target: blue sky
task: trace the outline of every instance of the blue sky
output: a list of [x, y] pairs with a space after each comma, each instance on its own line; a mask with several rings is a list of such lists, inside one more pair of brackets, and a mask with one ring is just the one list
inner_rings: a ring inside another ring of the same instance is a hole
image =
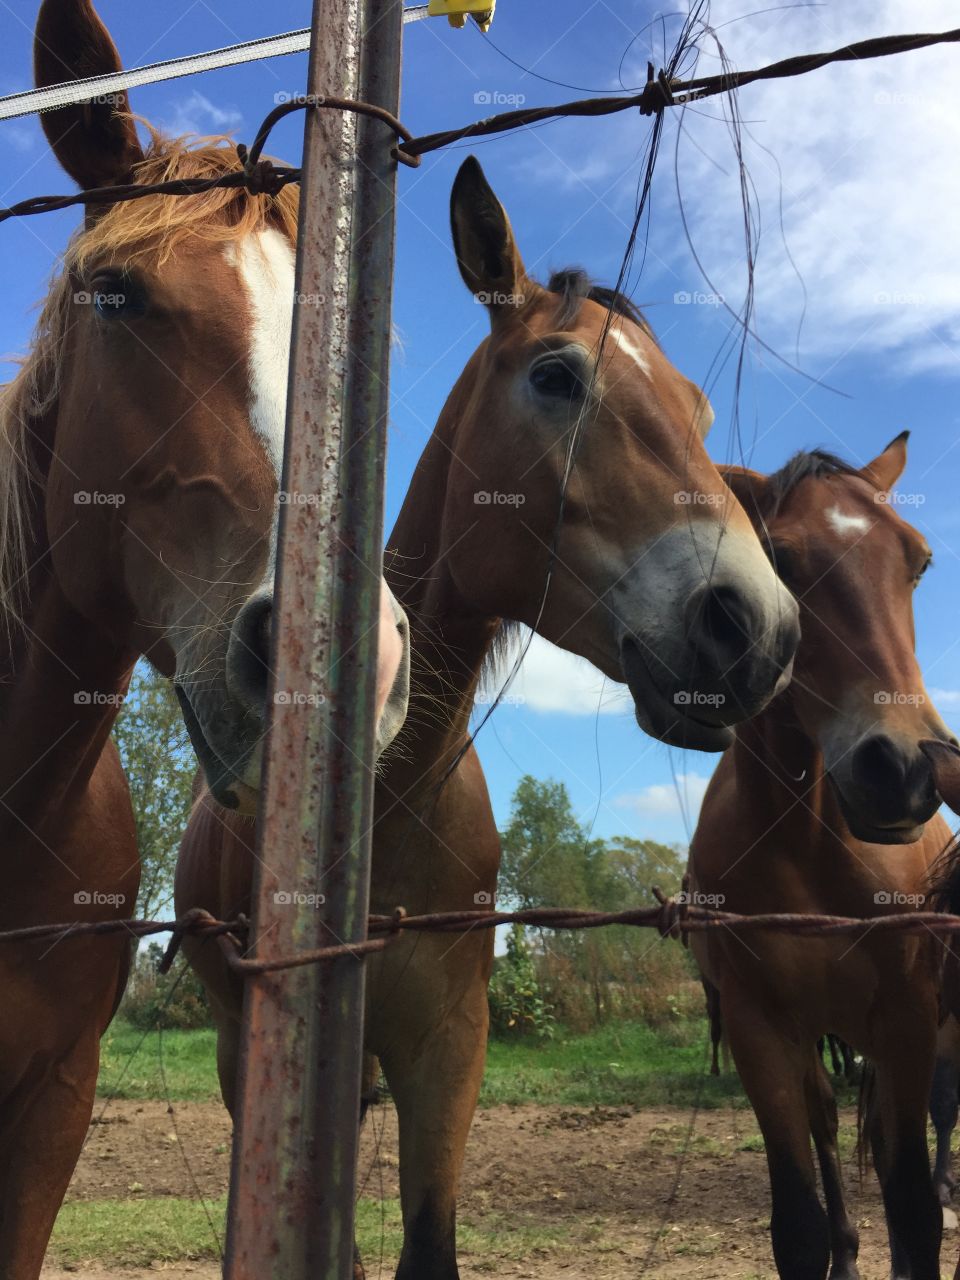
[[[823, 445], [863, 464], [903, 428], [911, 428], [910, 464], [901, 488], [916, 498], [909, 512], [934, 547], [936, 566], [916, 597], [920, 662], [947, 722], [960, 731], [960, 647], [955, 626], [960, 570], [960, 435], [958, 431], [960, 281], [954, 218], [960, 201], [960, 96], [950, 47], [861, 66], [829, 68], [804, 81], [751, 87], [740, 98], [761, 232], [756, 284], [758, 329], [767, 343], [831, 391], [754, 349], [734, 431], [731, 369], [711, 373], [731, 324], [717, 294], [738, 309], [745, 287], [743, 239], [730, 134], [716, 103], [668, 120], [655, 184], [647, 257], [634, 291], [676, 366], [708, 387], [718, 419], [708, 445], [715, 458], [773, 470], [798, 448]], [[514, 702], [499, 709], [478, 740], [499, 820], [506, 820], [513, 786], [525, 771], [566, 781], [578, 812], [600, 834], [630, 834], [684, 842], [715, 758], [666, 748], [645, 738], [599, 675], [543, 644], [536, 645]], [[406, 28], [403, 119], [419, 133], [488, 115], [490, 102], [540, 104], [582, 95], [515, 68], [504, 53], [538, 74], [591, 91], [616, 88], [622, 57], [624, 84], [639, 87], [648, 56], [659, 62], [664, 38], [655, 16], [679, 5], [502, 0], [489, 39], [430, 20]], [[649, 123], [633, 112], [607, 120], [564, 122], [472, 146], [510, 214], [529, 269], [542, 277], [555, 267], [580, 263], [602, 282], [617, 277]], [[452, 149], [400, 174], [395, 354], [387, 504], [388, 529], [447, 393], [485, 331], [486, 317], [460, 283], [449, 244], [447, 210], [450, 185], [466, 149]], [[307, 0], [220, 4], [175, 0], [154, 7], [101, 0], [99, 7], [128, 67], [308, 25]], [[779, 10], [737, 22], [753, 5], [715, 0], [711, 13], [729, 57], [743, 67], [868, 36], [916, 29], [917, 8], [905, 0], [845, 0]], [[133, 109], [168, 131], [232, 132], [249, 142], [277, 93], [303, 90], [307, 59], [296, 56], [136, 90]], [[69, 211], [2, 225], [5, 306], [0, 314], [0, 354], [23, 352], [29, 339], [33, 310], [78, 215]], [[0, 123], [0, 203], [71, 189], [47, 151], [36, 119]], [[29, 87], [34, 0], [1, 0], [0, 94]], [[270, 149], [288, 160], [299, 157], [301, 122], [280, 126]], [[950, 0], [926, 0], [923, 29], [954, 26]], [[680, 196], [705, 278], [687, 243], [677, 208]], [[716, 56], [706, 49], [700, 70], [717, 70]], [[665, 21], [669, 45], [677, 28], [675, 16]]]

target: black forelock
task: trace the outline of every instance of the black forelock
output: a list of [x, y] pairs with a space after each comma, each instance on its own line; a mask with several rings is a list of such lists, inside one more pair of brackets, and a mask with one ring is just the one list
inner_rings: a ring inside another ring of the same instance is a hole
[[787, 498], [802, 480], [809, 478], [819, 478], [829, 475], [859, 475], [858, 469], [829, 451], [815, 449], [796, 453], [782, 468], [768, 476], [766, 488], [773, 505], [772, 516], [778, 512]]
[[652, 340], [657, 341], [651, 327], [640, 309], [633, 301], [620, 291], [594, 283], [586, 271], [581, 268], [566, 268], [552, 273], [546, 288], [552, 294], [559, 295], [561, 301], [557, 317], [558, 328], [565, 329], [571, 327], [578, 316], [582, 302], [586, 299], [596, 302], [612, 313], [626, 317], [639, 326]]

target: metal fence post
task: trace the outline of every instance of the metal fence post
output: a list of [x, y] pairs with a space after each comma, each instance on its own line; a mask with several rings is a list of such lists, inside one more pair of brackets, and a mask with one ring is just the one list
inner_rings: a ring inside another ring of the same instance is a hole
[[[318, 497], [282, 506], [270, 719], [259, 830], [254, 956], [265, 959], [366, 936], [373, 784], [374, 704], [396, 191], [391, 130], [379, 122], [331, 110], [307, 112], [283, 489]], [[351, 958], [247, 979], [224, 1276], [231, 1280], [350, 1280], [352, 1269], [364, 982], [362, 961]], [[398, 112], [403, 0], [314, 0], [308, 93], [364, 99]], [[324, 895], [321, 906], [296, 901], [296, 895]]]

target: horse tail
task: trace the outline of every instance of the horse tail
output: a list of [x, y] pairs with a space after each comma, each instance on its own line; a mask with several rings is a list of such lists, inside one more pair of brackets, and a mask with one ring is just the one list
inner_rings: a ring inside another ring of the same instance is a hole
[[711, 1066], [711, 1075], [717, 1076], [721, 1075], [720, 1062], [720, 1051], [723, 1044], [723, 1029], [720, 996], [719, 990], [708, 978], [701, 974], [701, 981], [706, 1001], [707, 1015], [710, 1027], [712, 1055]]
[[857, 1120], [856, 1155], [859, 1175], [862, 1182], [865, 1175], [869, 1173], [873, 1136], [875, 1128], [877, 1100], [876, 1093], [876, 1070], [872, 1063], [864, 1059], [861, 1073], [858, 1097]]

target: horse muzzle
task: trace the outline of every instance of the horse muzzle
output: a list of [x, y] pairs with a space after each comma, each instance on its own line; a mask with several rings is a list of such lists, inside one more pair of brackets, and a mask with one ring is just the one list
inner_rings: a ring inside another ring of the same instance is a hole
[[[225, 676], [222, 686], [212, 677], [194, 684], [184, 680], [177, 688], [185, 723], [212, 794], [221, 805], [248, 814], [255, 813], [259, 796], [263, 745], [267, 724], [267, 704], [271, 682], [271, 637], [273, 618], [273, 592], [264, 588], [250, 597], [239, 611], [229, 632], [225, 655], [218, 664], [215, 653], [189, 665], [213, 672], [219, 665]], [[387, 586], [381, 580], [378, 654], [376, 675], [375, 708], [377, 730], [375, 754], [378, 759], [401, 730], [409, 707], [410, 647], [408, 619]], [[288, 709], [293, 713], [324, 703], [321, 689], [276, 691], [274, 699], [278, 709]]]
[[[884, 733], [867, 734], [827, 772], [846, 822], [854, 837], [868, 843], [894, 845], [914, 843], [922, 837], [925, 824], [934, 816], [941, 803], [935, 770], [929, 755], [917, 741]], [[956, 740], [951, 738], [943, 746], [956, 745]]]
[[[655, 593], [652, 581], [644, 592], [647, 599], [659, 600], [656, 616], [621, 635], [620, 662], [624, 679], [633, 695], [639, 727], [670, 745], [709, 751], [723, 750], [732, 742], [732, 726], [754, 716], [789, 683], [800, 633], [797, 603], [775, 577], [757, 548], [759, 573], [746, 560], [750, 548], [737, 535], [727, 535], [721, 543], [691, 546], [692, 532], [684, 530], [677, 546], [658, 544], [659, 562], [644, 564], [641, 579], [659, 578], [660, 590]], [[682, 563], [678, 553], [688, 551]]]

